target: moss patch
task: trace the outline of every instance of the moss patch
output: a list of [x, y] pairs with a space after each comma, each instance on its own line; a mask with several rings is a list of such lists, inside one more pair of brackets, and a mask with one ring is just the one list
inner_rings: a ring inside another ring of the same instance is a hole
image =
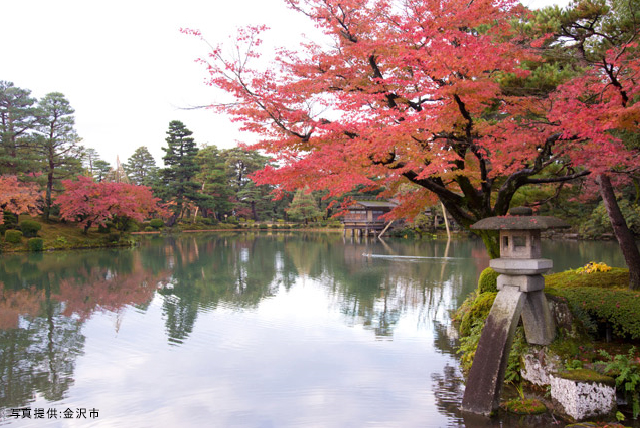
[[547, 294], [565, 298], [573, 312], [593, 334], [597, 335], [608, 329], [616, 336], [622, 339], [640, 340], [640, 292], [628, 290], [629, 278], [628, 269], [618, 268], [613, 268], [607, 272], [580, 273], [576, 270], [571, 270], [546, 276]]
[[460, 325], [459, 330], [461, 335], [466, 336], [470, 334], [471, 328], [476, 322], [486, 319], [490, 311], [497, 294], [496, 292], [487, 292], [478, 295], [469, 305], [465, 306], [463, 313], [456, 315], [460, 316]]
[[545, 413], [547, 410], [546, 406], [539, 400], [534, 398], [528, 399], [517, 398], [505, 402], [500, 405], [505, 410], [509, 412], [521, 415], [529, 415]]
[[629, 272], [627, 268], [613, 268], [607, 272], [594, 272], [587, 274], [581, 273], [576, 269], [558, 273], [551, 274], [545, 276], [545, 283], [547, 288], [561, 288], [565, 289], [569, 288], [596, 287], [606, 289], [610, 288], [619, 289], [624, 289], [628, 288], [629, 282]]
[[490, 267], [486, 267], [481, 273], [479, 277], [478, 284], [478, 288], [480, 293], [491, 292], [497, 292], [497, 278], [500, 274]]
[[593, 370], [587, 369], [576, 369], [574, 370], [570, 370], [558, 373], [556, 375], [564, 379], [583, 382], [596, 383], [600, 383], [608, 385], [615, 387], [615, 379], [609, 376], [603, 375]]

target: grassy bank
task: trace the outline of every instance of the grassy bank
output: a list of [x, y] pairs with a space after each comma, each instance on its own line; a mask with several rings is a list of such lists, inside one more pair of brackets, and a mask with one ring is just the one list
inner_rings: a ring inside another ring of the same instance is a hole
[[26, 216], [20, 216], [18, 226], [25, 220], [30, 220], [38, 222], [41, 228], [37, 232], [36, 237], [21, 236], [13, 242], [7, 239], [6, 233], [10, 231], [20, 229], [10, 229], [5, 232], [5, 236], [0, 242], [0, 247], [3, 252], [10, 252], [33, 251], [30, 247], [30, 242], [33, 238], [42, 240], [41, 250], [45, 251], [50, 250], [91, 248], [130, 246], [133, 244], [131, 237], [126, 235], [122, 236], [118, 233], [100, 233], [97, 228], [92, 228], [85, 235], [81, 228], [74, 224], [54, 222], [45, 222], [38, 218], [33, 218]]

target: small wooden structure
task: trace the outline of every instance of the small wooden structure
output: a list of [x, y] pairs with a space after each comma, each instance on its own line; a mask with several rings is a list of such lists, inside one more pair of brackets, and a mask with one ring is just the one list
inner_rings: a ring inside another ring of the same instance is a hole
[[345, 236], [349, 230], [352, 235], [368, 236], [370, 234], [379, 235], [385, 228], [389, 222], [384, 220], [382, 216], [398, 205], [392, 202], [378, 201], [358, 201], [348, 207], [348, 211], [345, 215], [343, 220]]

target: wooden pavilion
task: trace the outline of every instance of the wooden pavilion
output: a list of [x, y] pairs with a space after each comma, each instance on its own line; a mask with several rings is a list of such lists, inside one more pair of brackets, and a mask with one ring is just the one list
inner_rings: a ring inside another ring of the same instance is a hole
[[352, 235], [360, 235], [367, 236], [370, 234], [379, 235], [389, 225], [390, 221], [386, 221], [381, 217], [392, 209], [398, 205], [392, 202], [378, 201], [358, 201], [348, 207], [348, 211], [345, 215], [343, 220], [345, 236], [349, 230]]

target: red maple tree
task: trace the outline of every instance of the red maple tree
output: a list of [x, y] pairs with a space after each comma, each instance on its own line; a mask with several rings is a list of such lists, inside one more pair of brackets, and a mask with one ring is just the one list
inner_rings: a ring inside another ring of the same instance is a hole
[[[287, 0], [290, 6], [310, 18], [326, 37], [321, 42], [304, 44], [298, 52], [279, 50], [275, 66], [253, 68], [264, 27], [250, 27], [240, 31], [234, 42], [234, 56], [226, 57], [222, 46], [216, 46], [204, 61], [210, 74], [209, 84], [230, 93], [232, 101], [211, 105], [243, 123], [243, 129], [258, 133], [265, 138], [253, 147], [274, 155], [279, 167], [268, 167], [254, 176], [258, 182], [276, 184], [286, 191], [309, 186], [311, 190], [329, 189], [334, 196], [358, 187], [385, 187], [388, 195], [404, 194], [403, 200], [414, 205], [416, 200], [429, 201], [428, 193], [435, 194], [458, 223], [465, 228], [482, 218], [506, 214], [516, 190], [528, 184], [560, 183], [605, 170], [625, 159], [625, 148], [602, 127], [586, 135], [577, 125], [580, 120], [566, 116], [579, 105], [563, 102], [572, 87], [566, 86], [555, 96], [514, 92], [500, 83], [508, 76], [526, 80], [529, 73], [524, 63], [542, 61], [538, 49], [549, 37], [535, 38], [514, 23], [528, 20], [530, 12], [514, 0], [413, 0], [400, 3], [384, 0]], [[496, 233], [479, 231], [492, 258], [499, 255]], [[201, 37], [198, 31], [186, 31]]]
[[56, 199], [56, 203], [60, 205], [60, 219], [77, 222], [87, 232], [92, 225], [104, 225], [119, 218], [140, 221], [155, 213], [163, 213], [162, 208], [158, 205], [159, 199], [154, 197], [151, 189], [145, 186], [111, 182], [103, 182], [97, 183], [88, 177], [79, 176], [76, 181], [66, 180], [62, 181], [65, 190]]
[[37, 184], [21, 182], [15, 175], [0, 176], [0, 224], [4, 224], [4, 210], [12, 212], [16, 214], [28, 213], [32, 215], [37, 215], [40, 211], [38, 204], [39, 199], [42, 197], [41, 193], [38, 189]]

